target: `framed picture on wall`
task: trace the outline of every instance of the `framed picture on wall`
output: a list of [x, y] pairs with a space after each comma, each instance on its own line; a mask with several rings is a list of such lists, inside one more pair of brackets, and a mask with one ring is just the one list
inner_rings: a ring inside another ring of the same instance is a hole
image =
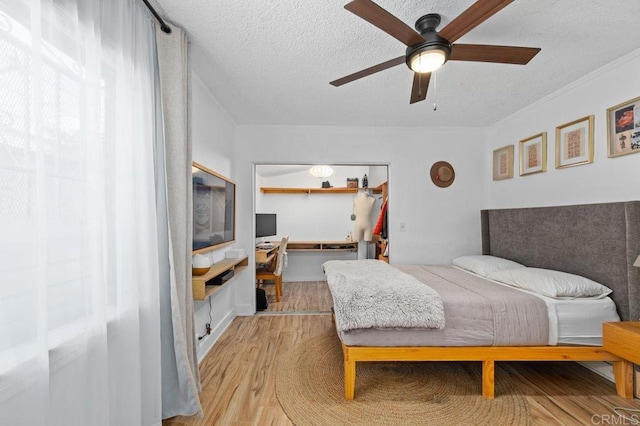
[[547, 135], [546, 131], [541, 133], [519, 141], [519, 172], [521, 176], [543, 172], [545, 172], [547, 168]]
[[615, 157], [632, 153], [640, 152], [640, 96], [607, 109], [608, 149], [608, 157]]
[[493, 180], [495, 181], [513, 178], [514, 149], [514, 145], [509, 145], [497, 149], [493, 151]]
[[590, 115], [556, 127], [556, 168], [565, 168], [584, 164], [593, 163], [594, 159], [594, 116]]

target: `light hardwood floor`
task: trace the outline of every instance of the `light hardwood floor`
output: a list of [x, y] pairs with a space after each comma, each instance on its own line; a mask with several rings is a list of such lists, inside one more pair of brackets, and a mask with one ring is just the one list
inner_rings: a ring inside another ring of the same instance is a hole
[[[275, 366], [279, 357], [303, 340], [335, 328], [329, 315], [285, 315], [265, 315], [236, 318], [207, 356], [200, 367], [203, 390], [200, 396], [204, 411], [204, 418], [190, 417], [177, 417], [163, 422], [164, 426], [183, 425], [291, 425], [275, 397]], [[614, 384], [573, 362], [549, 363], [496, 363], [496, 375], [505, 375], [524, 393], [529, 404], [534, 425], [602, 425], [613, 424], [611, 417], [615, 406], [640, 409], [640, 400], [625, 400], [616, 396]], [[302, 306], [313, 307], [314, 311], [327, 309], [325, 291], [326, 283], [315, 283], [308, 286], [304, 283], [284, 283], [283, 311]], [[617, 418], [618, 425], [631, 423], [620, 423], [621, 419]], [[300, 297], [306, 300], [291, 300]]]
[[283, 295], [280, 302], [276, 302], [274, 287], [273, 283], [266, 283], [261, 286], [266, 292], [267, 298], [269, 305], [265, 313], [278, 312], [305, 312], [309, 311], [318, 312], [325, 312], [329, 313], [332, 305], [332, 300], [330, 292], [325, 281], [313, 281], [311, 282], [283, 282]]

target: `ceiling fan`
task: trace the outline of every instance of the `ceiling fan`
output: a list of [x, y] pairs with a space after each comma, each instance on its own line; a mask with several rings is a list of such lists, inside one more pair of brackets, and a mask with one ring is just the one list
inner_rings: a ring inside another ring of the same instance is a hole
[[526, 65], [541, 49], [539, 48], [468, 44], [451, 44], [515, 0], [478, 0], [441, 30], [436, 30], [441, 21], [440, 14], [431, 13], [420, 17], [415, 24], [416, 32], [392, 14], [370, 0], [354, 0], [343, 7], [407, 45], [406, 54], [333, 81], [330, 84], [336, 87], [404, 63], [414, 72], [413, 83], [410, 100], [411, 105], [426, 98], [431, 73], [440, 67], [448, 60], [486, 62]]

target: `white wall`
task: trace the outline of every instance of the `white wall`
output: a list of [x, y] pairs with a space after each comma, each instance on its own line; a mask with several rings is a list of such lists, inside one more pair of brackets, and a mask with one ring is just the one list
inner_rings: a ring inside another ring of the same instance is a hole
[[[485, 203], [486, 182], [478, 178], [485, 175], [486, 162], [477, 160], [484, 157], [486, 146], [484, 129], [390, 128], [355, 127], [275, 126], [238, 126], [236, 134], [236, 177], [238, 184], [238, 206], [239, 240], [252, 243], [254, 190], [253, 170], [256, 163], [315, 164], [347, 164], [352, 163], [372, 164], [389, 163], [389, 214], [391, 242], [390, 251], [392, 263], [447, 263], [457, 255], [481, 252], [479, 211]], [[431, 165], [438, 160], [450, 161], [456, 172], [456, 180], [452, 186], [445, 189], [437, 187], [430, 182], [429, 173]], [[238, 308], [243, 311], [254, 306], [254, 291], [251, 282], [237, 288]], [[399, 224], [406, 223], [406, 232], [400, 232]]]
[[369, 169], [368, 179], [369, 181], [369, 187], [376, 187], [388, 180], [388, 174], [386, 166], [370, 166]]
[[[341, 166], [332, 165], [334, 172], [329, 178], [314, 178], [307, 170], [275, 176], [260, 177], [256, 181], [256, 213], [276, 213], [278, 237], [267, 238], [276, 241], [287, 234], [291, 241], [346, 240], [348, 234], [353, 233], [354, 223], [350, 218], [354, 210], [353, 201], [355, 194], [273, 194], [260, 192], [260, 187], [279, 187], [320, 188], [322, 182], [327, 180], [335, 187], [345, 187], [347, 177], [357, 177], [362, 185], [362, 177], [370, 172], [370, 166]], [[325, 280], [321, 265], [328, 260], [353, 260], [358, 258], [358, 253], [326, 253], [308, 252], [304, 253], [292, 251], [288, 254], [289, 261], [283, 275], [283, 281], [316, 281]], [[373, 207], [370, 219], [374, 225], [380, 210], [380, 204], [378, 200]], [[360, 246], [360, 258], [366, 258], [367, 245], [363, 242]], [[265, 166], [257, 165], [257, 170], [262, 170]], [[377, 198], [381, 195], [373, 195]]]
[[[277, 213], [278, 236], [289, 235], [291, 240], [344, 240], [349, 232], [353, 230], [353, 221], [349, 218], [353, 212], [353, 200], [355, 194], [264, 194], [256, 187], [256, 213]], [[334, 174], [328, 178], [315, 178], [306, 171], [278, 176], [261, 178], [260, 186], [269, 187], [279, 187], [320, 188], [322, 180], [329, 180], [333, 187], [346, 187], [346, 177], [356, 177], [360, 178], [369, 171], [367, 166], [334, 167]]]
[[[193, 160], [229, 178], [234, 181], [234, 144], [235, 124], [231, 118], [221, 106], [196, 74], [192, 73], [190, 96], [192, 152]], [[195, 330], [197, 335], [201, 336], [205, 334], [205, 324], [210, 322], [213, 329], [211, 334], [197, 343], [198, 358], [200, 361], [236, 316], [234, 287], [246, 280], [245, 286], [251, 279], [251, 272], [248, 268], [236, 276], [229, 284], [211, 298], [211, 310], [208, 300], [202, 301], [195, 301]], [[252, 244], [241, 244], [237, 238], [236, 244], [205, 253], [212, 261], [216, 262], [224, 258], [224, 252], [230, 248], [243, 248], [247, 250]]]
[[[508, 144], [514, 144], [514, 179], [491, 182], [491, 168], [486, 169], [488, 186], [485, 208], [501, 208], [580, 204], [634, 200], [640, 199], [640, 153], [607, 159], [607, 124], [606, 109], [640, 95], [640, 49], [552, 94], [507, 118], [488, 129], [488, 144], [484, 161], [491, 163], [493, 150]], [[562, 169], [555, 169], [555, 127], [588, 115], [595, 115], [594, 143], [595, 147], [594, 163]], [[547, 131], [547, 172], [519, 177], [518, 141], [543, 131]], [[612, 368], [609, 364], [594, 362], [584, 364], [589, 368], [612, 380]]]
[[[334, 165], [330, 165], [334, 172], [331, 176], [324, 178], [317, 178], [311, 175], [308, 170], [313, 165], [304, 166], [304, 170], [297, 170], [298, 166], [292, 166], [297, 168], [289, 173], [284, 173], [273, 176], [265, 175], [262, 179], [262, 186], [271, 187], [290, 187], [313, 188], [321, 188], [322, 181], [329, 181], [332, 187], [346, 187], [346, 179], [355, 177], [359, 179], [359, 185], [362, 186], [362, 178], [364, 174], [370, 173], [370, 167], [367, 165]], [[257, 165], [257, 171], [263, 170], [270, 171], [270, 165]]]
[[[515, 144], [514, 179], [491, 182], [491, 169], [487, 167], [488, 196], [484, 207], [494, 208], [540, 206], [622, 201], [640, 198], [640, 154], [635, 153], [620, 157], [607, 158], [607, 126], [606, 109], [640, 95], [640, 50], [634, 52], [512, 115], [488, 129], [488, 145], [483, 157], [489, 165], [492, 160], [492, 150], [508, 144]], [[588, 115], [595, 115], [595, 163], [562, 169], [555, 169], [555, 127]], [[518, 177], [518, 141], [543, 131], [547, 131], [548, 172]]]

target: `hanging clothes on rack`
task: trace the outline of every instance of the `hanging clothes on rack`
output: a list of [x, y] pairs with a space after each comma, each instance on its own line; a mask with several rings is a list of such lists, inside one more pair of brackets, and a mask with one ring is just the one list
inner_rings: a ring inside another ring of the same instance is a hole
[[387, 200], [385, 200], [382, 206], [375, 225], [373, 230], [373, 234], [376, 235], [381, 235], [383, 227], [384, 219], [386, 214], [387, 204]]
[[381, 238], [382, 238], [386, 240], [388, 239], [388, 208], [386, 208], [384, 214], [382, 228], [381, 235], [380, 233]]

